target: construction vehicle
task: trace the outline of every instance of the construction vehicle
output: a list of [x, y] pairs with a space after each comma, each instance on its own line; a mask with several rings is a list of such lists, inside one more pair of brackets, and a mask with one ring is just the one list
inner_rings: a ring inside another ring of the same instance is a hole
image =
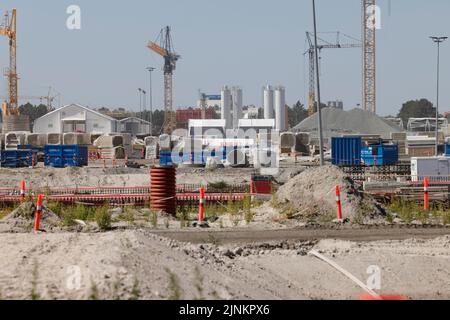
[[6, 70], [5, 75], [8, 79], [9, 97], [8, 101], [3, 102], [2, 106], [3, 120], [3, 132], [6, 133], [10, 131], [28, 131], [30, 126], [29, 123], [29, 118], [26, 116], [21, 116], [18, 107], [18, 79], [16, 59], [16, 51], [17, 47], [16, 43], [17, 19], [17, 14], [16, 9], [12, 9], [12, 11], [6, 13], [0, 26], [0, 36], [6, 36], [9, 40], [9, 47], [10, 51], [9, 64], [9, 68]]
[[149, 42], [147, 47], [164, 58], [164, 108], [165, 112], [164, 127], [164, 133], [170, 135], [175, 129], [175, 120], [173, 110], [173, 72], [176, 68], [176, 63], [180, 58], [180, 56], [174, 52], [171, 34], [171, 30], [169, 26], [167, 26], [160, 31], [160, 33], [155, 42]]

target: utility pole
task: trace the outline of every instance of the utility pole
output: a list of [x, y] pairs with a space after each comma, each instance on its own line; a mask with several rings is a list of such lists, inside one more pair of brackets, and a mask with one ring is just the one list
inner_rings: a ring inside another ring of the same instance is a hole
[[320, 161], [320, 166], [324, 166], [323, 143], [322, 120], [321, 104], [320, 85], [320, 80], [319, 75], [320, 77], [319, 66], [318, 46], [317, 39], [317, 28], [316, 13], [315, 0], [312, 0], [313, 10], [314, 33], [315, 49], [316, 76], [317, 86], [317, 102], [318, 124], [319, 137]]
[[150, 116], [149, 120], [150, 124], [150, 132], [152, 135], [153, 129], [153, 104], [152, 85], [152, 72], [156, 69], [153, 67], [147, 67], [146, 70], [148, 70], [150, 75], [150, 85], [149, 96], [150, 112]]
[[437, 158], [438, 154], [439, 134], [439, 96], [440, 74], [440, 44], [449, 38], [445, 36], [443, 37], [431, 36], [432, 41], [436, 43], [437, 45], [437, 87], [436, 108], [436, 116], [435, 137], [436, 141], [435, 146], [435, 155]]
[[140, 88], [138, 88], [139, 98], [139, 118], [143, 119], [142, 118], [142, 89]]
[[146, 96], [147, 92], [144, 90], [142, 90], [143, 96], [143, 120], [146, 121], [147, 117], [146, 113], [147, 111], [147, 101]]

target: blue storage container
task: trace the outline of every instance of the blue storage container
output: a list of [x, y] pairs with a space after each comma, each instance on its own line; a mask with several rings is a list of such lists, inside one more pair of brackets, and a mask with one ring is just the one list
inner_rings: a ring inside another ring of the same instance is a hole
[[171, 151], [161, 150], [160, 153], [160, 166], [171, 166], [173, 165]]
[[445, 156], [450, 156], [450, 144], [445, 144]]
[[88, 165], [88, 147], [84, 145], [46, 145], [44, 149], [45, 156], [44, 157], [44, 162], [45, 166], [49, 166], [58, 168], [71, 167], [80, 167]]
[[332, 164], [338, 166], [342, 166], [361, 165], [361, 155], [362, 141], [361, 137], [332, 137]]
[[1, 153], [1, 167], [11, 168], [30, 167], [32, 166], [33, 153], [32, 150], [2, 150]]
[[377, 146], [371, 146], [361, 149], [361, 155], [362, 163], [368, 166], [380, 166], [393, 165], [398, 163], [398, 145], [379, 145]]

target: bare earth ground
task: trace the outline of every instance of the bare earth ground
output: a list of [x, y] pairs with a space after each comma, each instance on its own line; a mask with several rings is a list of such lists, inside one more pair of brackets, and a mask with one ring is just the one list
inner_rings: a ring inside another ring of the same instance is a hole
[[[381, 293], [406, 295], [413, 299], [450, 299], [450, 231], [444, 228], [426, 231], [395, 230], [391, 232], [376, 230], [353, 229], [311, 230], [292, 230], [292, 227], [302, 227], [300, 221], [291, 220], [280, 224], [278, 211], [266, 204], [258, 209], [250, 226], [241, 221], [237, 230], [226, 214], [220, 226], [218, 222], [212, 224], [212, 232], [196, 229], [180, 230], [180, 223], [174, 219], [169, 221], [169, 231], [164, 231], [165, 219], [159, 218], [157, 235], [147, 219], [143, 224], [120, 222], [116, 231], [98, 233], [96, 228], [89, 228], [81, 233], [62, 231], [37, 234], [26, 232], [24, 228], [11, 229], [16, 220], [5, 220], [0, 223], [0, 298], [7, 299], [178, 299], [206, 298], [211, 299], [357, 299], [363, 290], [325, 263], [307, 254], [313, 248], [335, 261], [364, 282], [368, 279], [367, 268], [373, 264], [381, 268]], [[89, 167], [78, 169], [22, 169], [12, 170], [0, 169], [0, 186], [17, 188], [24, 177], [28, 186], [36, 187], [55, 186], [140, 186], [149, 184], [148, 169], [112, 168], [106, 169]], [[252, 169], [222, 169], [217, 172], [208, 172], [201, 169], [186, 168], [178, 170], [178, 183], [202, 183], [222, 181], [229, 183], [244, 183], [249, 181]], [[314, 191], [316, 186], [300, 178], [292, 179], [292, 186], [306, 192], [310, 190], [319, 196], [316, 203], [320, 204], [320, 190]], [[286, 182], [305, 168], [283, 168], [277, 181]], [[289, 198], [289, 190], [284, 188], [289, 208], [304, 210], [296, 198]], [[359, 202], [350, 203], [344, 198], [344, 206]], [[313, 180], [320, 180], [320, 176], [313, 176]], [[175, 239], [192, 242], [179, 242]], [[351, 212], [352, 206], [345, 210]], [[337, 238], [349, 240], [332, 240]]]
[[[89, 298], [108, 299], [121, 298], [159, 299], [172, 298], [247, 299], [356, 299], [364, 292], [352, 282], [320, 260], [307, 254], [312, 247], [331, 258], [363, 281], [369, 276], [366, 272], [369, 265], [378, 265], [381, 269], [382, 292], [386, 294], [404, 294], [413, 299], [450, 299], [450, 236], [429, 240], [414, 240], [367, 242], [363, 243], [328, 239], [319, 241], [262, 243], [249, 245], [216, 246], [211, 244], [188, 244], [162, 238], [143, 230], [87, 234], [61, 233], [33, 235], [29, 234], [0, 234], [2, 246], [0, 264], [0, 284], [2, 299], [28, 299], [32, 297], [44, 299], [85, 299]], [[73, 282], [74, 266], [79, 266], [81, 273], [81, 287], [77, 289]]]

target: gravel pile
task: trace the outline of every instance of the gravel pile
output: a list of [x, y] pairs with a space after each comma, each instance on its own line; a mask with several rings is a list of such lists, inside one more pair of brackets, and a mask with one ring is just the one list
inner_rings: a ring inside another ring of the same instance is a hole
[[277, 198], [278, 206], [283, 210], [287, 212], [293, 217], [297, 217], [323, 223], [333, 220], [336, 216], [336, 204], [335, 194], [336, 186], [339, 185], [341, 189], [341, 200], [343, 215], [343, 219], [348, 219], [353, 223], [364, 224], [374, 222], [381, 219], [385, 214], [384, 209], [375, 200], [360, 193], [355, 187], [352, 181], [345, 177], [344, 173], [339, 168], [332, 166], [323, 166], [325, 167], [312, 168], [305, 171], [293, 178], [279, 189], [277, 193]]
[[[322, 120], [324, 137], [327, 138], [344, 134], [380, 134], [382, 138], [389, 139], [392, 132], [402, 132], [403, 129], [382, 118], [370, 112], [359, 109], [355, 109], [348, 111], [341, 110], [334, 108], [324, 108], [322, 111]], [[317, 113], [306, 119], [292, 129], [295, 132], [308, 132], [317, 135], [318, 125]]]
[[[32, 202], [24, 202], [2, 220], [0, 222], [0, 232], [17, 233], [29, 232], [33, 230], [35, 221], [36, 205]], [[61, 219], [53, 212], [44, 206], [41, 213], [40, 229], [48, 232], [51, 231], [56, 231], [61, 229]]]

